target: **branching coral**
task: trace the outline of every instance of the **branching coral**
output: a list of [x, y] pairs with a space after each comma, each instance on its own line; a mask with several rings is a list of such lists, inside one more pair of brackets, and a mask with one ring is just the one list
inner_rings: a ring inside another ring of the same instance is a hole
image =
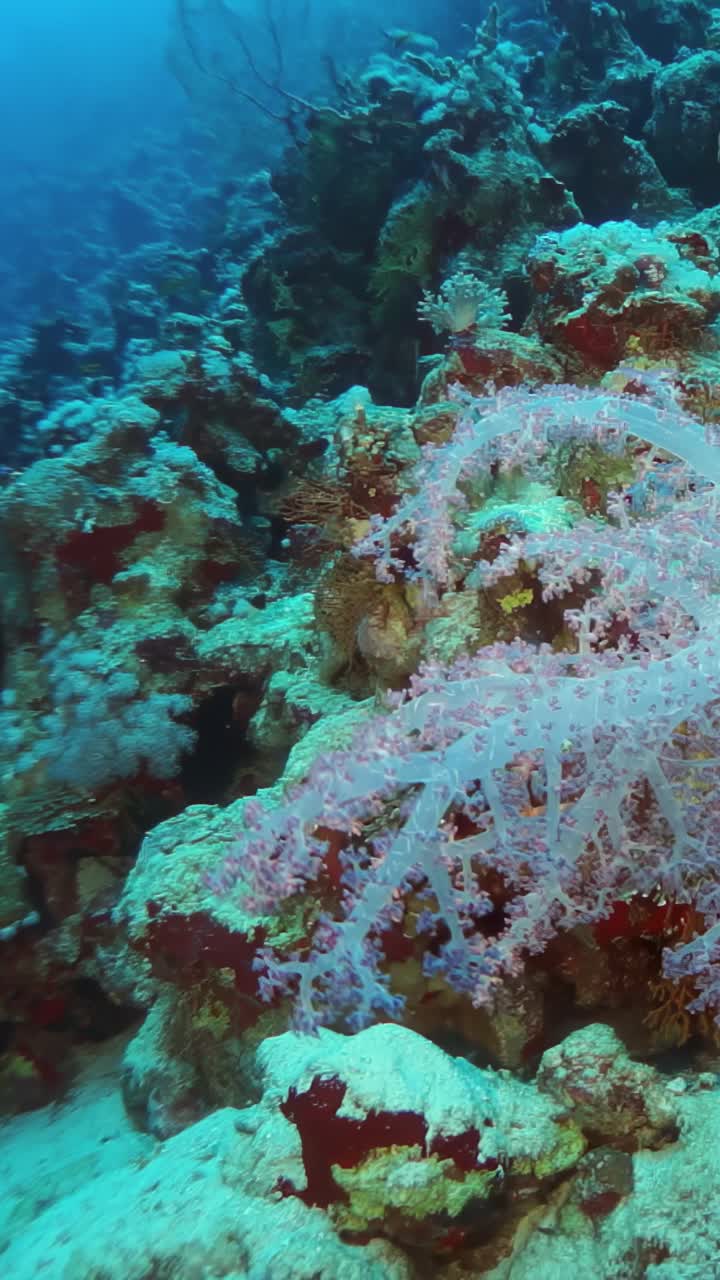
[[[378, 521], [360, 551], [374, 555], [384, 581], [413, 578], [425, 587], [429, 612], [460, 569], [453, 551], [454, 519], [477, 471], [522, 465], [532, 473], [563, 439], [583, 437], [610, 451], [625, 451], [629, 436], [682, 460], [675, 468], [659, 458], [655, 468], [663, 482], [631, 518], [623, 495], [613, 497], [604, 519], [582, 520], [571, 529], [517, 535], [492, 562], [476, 563], [472, 571], [478, 589], [513, 572], [520, 559], [534, 563], [547, 602], [585, 582], [588, 598], [568, 619], [577, 637], [575, 653], [515, 643], [491, 646], [445, 667], [424, 668], [389, 713], [361, 728], [349, 750], [322, 757], [284, 805], [270, 813], [251, 805], [237, 849], [216, 881], [224, 893], [240, 880], [247, 904], [265, 912], [321, 875], [330, 846], [341, 849], [343, 901], [315, 927], [310, 954], [262, 956], [264, 991], [296, 990], [301, 1026], [346, 1014], [354, 1025], [401, 1009], [380, 969], [383, 934], [403, 923], [405, 898], [412, 892], [427, 899], [418, 927], [434, 939], [424, 962], [479, 1004], [491, 1003], [495, 989], [556, 934], [609, 915], [617, 899], [643, 893], [693, 905], [706, 930], [668, 959], [668, 972], [695, 976], [701, 1006], [718, 1004], [715, 951], [720, 933], [717, 788], [720, 753], [720, 653], [715, 624], [720, 571], [720, 534], [715, 487], [720, 480], [720, 450], [713, 438], [672, 403], [566, 389], [535, 393], [517, 390], [469, 408], [452, 442], [428, 451], [416, 475], [417, 495], [404, 499], [393, 517]], [[502, 877], [501, 897], [491, 887]]]

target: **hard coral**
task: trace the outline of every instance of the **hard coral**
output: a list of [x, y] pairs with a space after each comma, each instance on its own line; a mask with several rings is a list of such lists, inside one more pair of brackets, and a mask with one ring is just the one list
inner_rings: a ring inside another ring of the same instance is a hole
[[629, 222], [605, 222], [599, 228], [581, 224], [566, 231], [540, 236], [529, 257], [528, 270], [535, 297], [527, 328], [577, 359], [579, 371], [609, 370], [629, 354], [642, 354], [662, 360], [699, 346], [701, 336], [720, 311], [719, 261], [702, 237], [692, 238], [680, 224], [676, 229], [664, 223], [652, 231]]
[[257, 1054], [264, 1078], [264, 1098], [277, 1100], [275, 1105], [300, 1137], [303, 1169], [280, 1178], [277, 1188], [283, 1196], [297, 1196], [306, 1204], [326, 1208], [337, 1227], [357, 1240], [380, 1234], [397, 1242], [443, 1246], [451, 1235], [457, 1244], [490, 1234], [507, 1208], [507, 1196], [520, 1187], [527, 1196], [573, 1168], [587, 1145], [579, 1127], [553, 1099], [503, 1073], [481, 1072], [401, 1027], [383, 1026], [369, 1029], [352, 1041], [323, 1029], [318, 1039], [306, 1040], [287, 1035], [265, 1042]]
[[573, 1117], [585, 1133], [592, 1134], [595, 1142], [608, 1143], [628, 1151], [660, 1145], [677, 1137], [677, 1099], [667, 1088], [659, 1074], [648, 1065], [632, 1061], [619, 1040], [607, 1026], [590, 1025], [572, 1034], [559, 1045], [544, 1054], [537, 1078], [538, 1087], [551, 1097]]

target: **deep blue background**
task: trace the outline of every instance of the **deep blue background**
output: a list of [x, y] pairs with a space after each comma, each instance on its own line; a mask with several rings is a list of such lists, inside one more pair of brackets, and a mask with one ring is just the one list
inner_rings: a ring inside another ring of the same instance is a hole
[[[192, 103], [169, 69], [167, 54], [171, 25], [172, 0], [4, 0], [0, 63], [0, 338], [21, 330], [29, 320], [71, 307], [74, 289], [113, 267], [119, 255], [144, 243], [164, 240], [191, 246], [202, 243], [204, 195], [213, 184], [263, 162], [272, 163], [285, 139], [237, 98], [217, 92], [217, 86], [199, 84]], [[329, 49], [340, 67], [360, 67], [370, 51], [384, 46], [382, 27], [399, 25], [453, 35], [466, 11], [476, 19], [480, 8], [464, 0], [289, 0], [271, 0], [278, 15], [289, 87], [312, 96], [325, 90], [322, 54]], [[262, 0], [235, 0], [249, 43], [262, 59], [270, 57]], [[242, 59], [234, 67], [242, 82], [253, 87]], [[203, 6], [213, 0], [190, 0]]]

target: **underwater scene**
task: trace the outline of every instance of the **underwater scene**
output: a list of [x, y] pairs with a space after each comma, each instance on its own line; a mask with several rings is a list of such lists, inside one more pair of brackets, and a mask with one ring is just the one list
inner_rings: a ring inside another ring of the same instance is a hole
[[720, 8], [705, 0], [5, 0], [0, 73], [0, 1251], [1, 1280], [720, 1280]]

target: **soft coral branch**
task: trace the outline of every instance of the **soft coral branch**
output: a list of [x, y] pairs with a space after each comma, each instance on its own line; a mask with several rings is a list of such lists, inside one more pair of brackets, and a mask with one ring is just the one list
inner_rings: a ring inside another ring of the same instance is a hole
[[[294, 990], [303, 1027], [344, 1014], [356, 1025], [400, 1009], [381, 970], [380, 939], [411, 890], [424, 896], [445, 930], [427, 962], [479, 1004], [490, 1002], [498, 982], [519, 971], [528, 954], [541, 951], [557, 932], [602, 919], [624, 895], [657, 893], [693, 904], [706, 923], [709, 941], [720, 928], [720, 803], [717, 786], [720, 769], [720, 643], [715, 626], [720, 543], [714, 484], [720, 477], [720, 453], [691, 419], [637, 399], [565, 390], [537, 395], [518, 391], [472, 408], [456, 440], [425, 458], [418, 475], [418, 492], [374, 530], [364, 549], [378, 555], [381, 572], [400, 572], [393, 564], [393, 536], [411, 539], [417, 574], [437, 575], [437, 562], [424, 551], [433, 527], [451, 524], [461, 479], [500, 455], [514, 465], [571, 432], [614, 444], [631, 433], [686, 460], [684, 482], [661, 516], [625, 523], [580, 522], [571, 532], [527, 535], [521, 553], [535, 560], [549, 595], [591, 567], [599, 579], [591, 601], [600, 626], [579, 655], [521, 644], [495, 645], [447, 666], [422, 668], [391, 711], [361, 727], [347, 750], [322, 757], [283, 806], [267, 814], [257, 808], [233, 855], [254, 906], [275, 910], [284, 899], [318, 880], [327, 844], [320, 832], [342, 832], [347, 850], [344, 899], [332, 918], [324, 917], [304, 955], [263, 954], [266, 991]], [[715, 946], [694, 941], [669, 965], [696, 972], [707, 1001], [716, 1001]], [[482, 926], [489, 904], [479, 888], [488, 875], [502, 876], [506, 895], [501, 924]], [[606, 643], [608, 612], [625, 611], [636, 640], [612, 647]], [[428, 481], [436, 486], [432, 513], [420, 517]], [[500, 573], [496, 563], [477, 572]]]

